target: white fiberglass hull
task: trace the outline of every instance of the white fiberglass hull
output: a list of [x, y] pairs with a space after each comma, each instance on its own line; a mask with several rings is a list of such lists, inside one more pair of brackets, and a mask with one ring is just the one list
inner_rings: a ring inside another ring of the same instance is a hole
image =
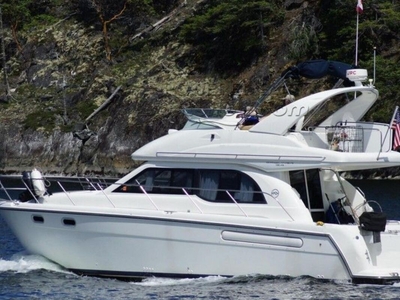
[[[372, 281], [380, 279], [396, 279], [396, 271], [400, 272], [400, 258], [393, 262], [393, 257], [381, 258], [382, 248], [375, 250], [366, 246], [365, 240], [371, 240], [371, 237], [362, 237], [357, 226], [347, 225], [322, 225], [269, 221], [265, 219], [256, 221], [243, 217], [210, 216], [165, 212], [159, 212], [146, 216], [142, 212], [136, 213], [115, 214], [110, 212], [58, 211], [54, 208], [40, 209], [39, 205], [1, 203], [0, 210], [2, 216], [25, 248], [32, 253], [41, 255], [79, 274], [119, 277], [165, 276], [178, 277], [193, 277], [213, 275], [230, 276], [250, 274], [260, 274], [298, 276], [306, 275], [318, 278], [360, 281]], [[390, 237], [390, 248], [400, 244], [400, 237], [393, 233]], [[390, 266], [390, 270], [386, 268], [381, 266]], [[377, 267], [378, 262], [383, 264]]]

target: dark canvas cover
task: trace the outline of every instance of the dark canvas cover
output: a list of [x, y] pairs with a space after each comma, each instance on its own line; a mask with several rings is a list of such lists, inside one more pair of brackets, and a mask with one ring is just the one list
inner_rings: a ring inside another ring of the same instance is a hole
[[298, 78], [303, 77], [307, 78], [314, 79], [322, 78], [326, 76], [330, 76], [342, 79], [344, 80], [344, 86], [353, 86], [354, 84], [347, 79], [346, 75], [346, 71], [350, 69], [356, 68], [357, 67], [348, 64], [336, 61], [329, 61], [320, 59], [318, 60], [312, 60], [303, 62], [295, 66], [290, 67], [283, 72], [281, 76], [285, 78]]
[[387, 219], [385, 214], [381, 212], [363, 212], [359, 218], [361, 228], [368, 231], [382, 232], [386, 230], [385, 229]]

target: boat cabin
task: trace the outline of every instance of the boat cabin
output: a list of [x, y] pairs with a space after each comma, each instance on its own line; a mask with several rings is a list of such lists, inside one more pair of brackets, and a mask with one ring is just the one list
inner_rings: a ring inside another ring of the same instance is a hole
[[[189, 164], [182, 163], [180, 167], [176, 164], [144, 165], [139, 172], [123, 179], [114, 186], [113, 193], [135, 194], [135, 205], [140, 205], [137, 199], [141, 196], [148, 206], [151, 201], [155, 207], [161, 211], [164, 207], [170, 211], [196, 211], [202, 213], [218, 213], [249, 216], [254, 215], [273, 219], [278, 218], [306, 221], [340, 223], [354, 221], [352, 214], [360, 215], [367, 207], [365, 199], [361, 193], [333, 170], [312, 169], [265, 173], [253, 168], [235, 166], [227, 167], [205, 164]], [[337, 210], [341, 209], [346, 218], [339, 218], [338, 211], [336, 217], [332, 219], [332, 203], [338, 205]], [[351, 206], [358, 208], [352, 210]], [[164, 198], [168, 196], [168, 201]]]

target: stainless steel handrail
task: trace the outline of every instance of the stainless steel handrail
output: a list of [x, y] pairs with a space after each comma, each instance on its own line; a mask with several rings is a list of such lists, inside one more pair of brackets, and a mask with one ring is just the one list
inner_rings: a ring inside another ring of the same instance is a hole
[[157, 209], [155, 210], [159, 210], [159, 208], [157, 206], [146, 191], [144, 187], [136, 180], [136, 182], [141, 190], [147, 197], [154, 206]]
[[[379, 136], [379, 143], [380, 147], [378, 153], [378, 159], [381, 152], [383, 152], [383, 148], [386, 137], [384, 139], [383, 137], [383, 133], [381, 129], [375, 128], [368, 128], [364, 126], [362, 126], [367, 124], [372, 125], [376, 124], [385, 127], [390, 127], [388, 126], [390, 125], [381, 123], [373, 122], [346, 122], [346, 125], [321, 126], [314, 126], [313, 129], [320, 128], [326, 129], [325, 130], [325, 134], [327, 138], [327, 142], [330, 143], [329, 138], [329, 134], [333, 134], [333, 132], [326, 132], [330, 129], [355, 129], [362, 130], [362, 140], [361, 138], [362, 146], [362, 151], [354, 151], [357, 152], [365, 152], [366, 150], [365, 145], [366, 147], [366, 142], [369, 139], [365, 139], [365, 135], [364, 132], [378, 132]], [[352, 141], [350, 140], [345, 140], [344, 138], [344, 141]], [[389, 149], [385, 152], [390, 151], [390, 147]], [[345, 123], [343, 120], [343, 124]], [[344, 152], [348, 152], [350, 151], [346, 151]]]
[[321, 162], [327, 158], [325, 156], [305, 155], [274, 155], [252, 154], [245, 154], [223, 153], [212, 153], [190, 152], [174, 152], [158, 151], [156, 154], [157, 157], [165, 157], [179, 155], [182, 157], [202, 157], [200, 156], [209, 157], [229, 157], [233, 159], [238, 159], [242, 158], [244, 159], [248, 159], [252, 158], [262, 160], [268, 159], [270, 161], [285, 161], [289, 160], [304, 161], [311, 160]]
[[203, 213], [203, 211], [201, 209], [189, 194], [185, 189], [186, 188], [182, 188], [182, 190], [189, 198], [192, 202], [197, 208], [201, 213], [202, 215]]
[[[250, 216], [244, 211], [243, 205], [248, 205], [263, 204], [268, 205], [272, 201], [276, 202], [281, 209], [293, 220], [293, 218], [277, 199], [265, 192], [232, 190], [220, 189], [213, 189], [213, 191], [222, 192], [226, 193], [233, 204], [237, 206], [245, 217]], [[238, 202], [233, 195], [236, 192], [257, 194], [258, 193], [264, 195], [265, 202]], [[140, 189], [134, 193], [140, 193], [144, 194], [156, 210], [160, 211], [160, 209], [150, 195], [146, 190], [146, 186], [141, 185], [138, 181], [136, 184], [128, 184], [124, 183], [120, 186], [136, 187]], [[153, 188], [180, 189], [184, 194], [198, 210], [202, 214], [206, 214], [191, 195], [191, 192], [188, 192], [187, 188], [182, 187], [160, 186], [153, 186]], [[100, 190], [114, 208], [118, 207], [112, 200], [113, 196], [111, 196], [114, 192], [108, 193], [105, 192], [101, 184], [97, 183], [97, 187], [88, 177], [87, 181], [96, 191]], [[57, 183], [61, 190], [58, 192], [64, 193], [73, 206], [77, 206], [79, 203], [73, 200], [73, 194], [70, 193], [71, 190], [67, 190], [63, 184], [62, 180], [52, 181]], [[11, 195], [6, 191], [11, 189], [24, 191], [24, 188], [6, 188], [0, 178], [0, 189], [5, 191], [8, 198], [12, 201]], [[219, 203], [218, 199], [214, 201], [203, 199], [212, 203]], [[191, 191], [200, 189], [191, 187]], [[71, 182], [66, 177], [65, 183]], [[211, 189], [202, 189], [200, 190], [211, 191]], [[40, 201], [35, 197], [36, 202]], [[227, 197], [223, 202], [228, 201]], [[24, 183], [26, 188], [30, 188]], [[79, 181], [75, 183], [79, 185]]]
[[4, 191], [11, 202], [11, 200], [13, 200], [12, 198], [5, 187], [4, 186], [0, 178], [0, 189]]
[[229, 192], [230, 191], [225, 190], [227, 191], [225, 191], [231, 199], [241, 211], [247, 218], [248, 216], [244, 210], [240, 207], [238, 203], [234, 198]]
[[67, 192], [59, 181], [57, 181], [57, 182], [60, 187], [64, 192], [68, 198], [72, 203], [75, 207], [76, 205], [69, 195], [68, 192]]

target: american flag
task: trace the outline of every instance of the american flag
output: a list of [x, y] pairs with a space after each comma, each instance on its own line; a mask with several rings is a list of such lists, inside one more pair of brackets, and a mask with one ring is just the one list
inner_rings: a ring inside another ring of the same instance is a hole
[[363, 7], [362, 0], [358, 0], [356, 8], [357, 13], [359, 14], [363, 13]]
[[394, 118], [392, 122], [392, 126], [391, 127], [394, 131], [393, 146], [393, 150], [400, 150], [400, 112], [398, 108]]

